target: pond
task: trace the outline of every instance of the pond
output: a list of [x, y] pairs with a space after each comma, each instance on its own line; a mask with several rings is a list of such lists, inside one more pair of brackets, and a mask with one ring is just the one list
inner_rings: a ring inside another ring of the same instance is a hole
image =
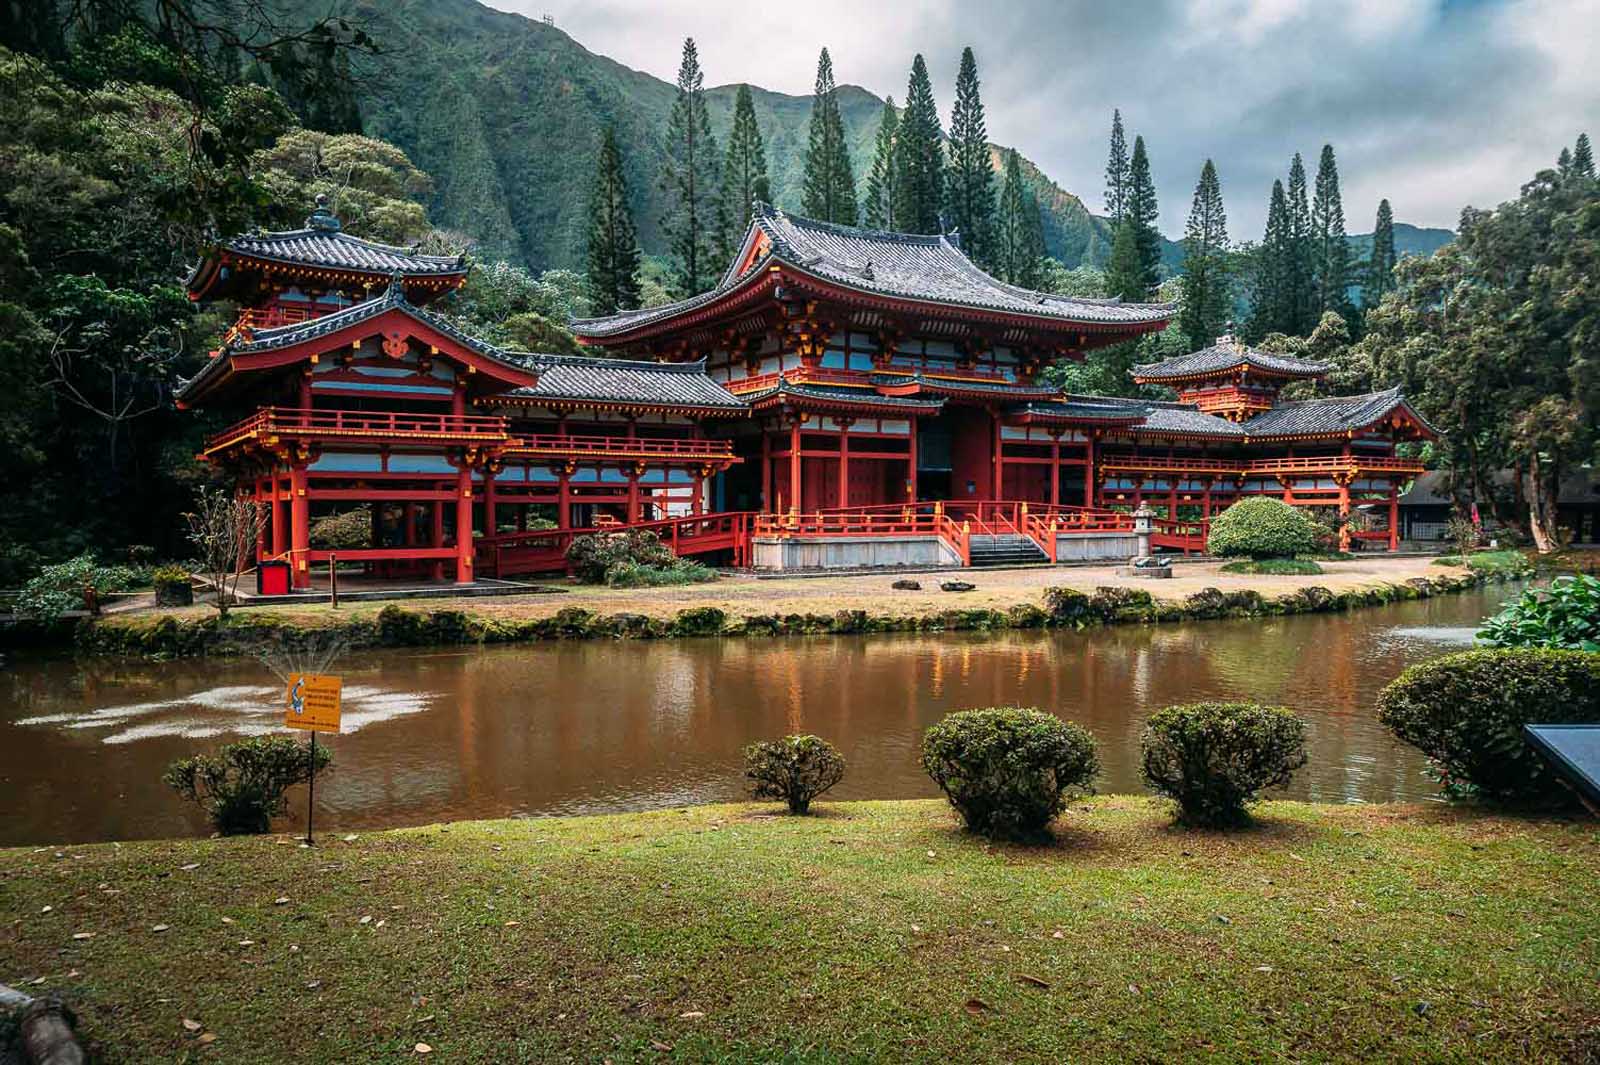
[[[1290, 797], [1330, 802], [1414, 800], [1434, 796], [1420, 754], [1393, 741], [1375, 720], [1374, 696], [1407, 665], [1470, 645], [1475, 624], [1516, 590], [1500, 587], [1342, 614], [1060, 632], [556, 643], [358, 653], [338, 664], [345, 683], [344, 734], [329, 738], [337, 763], [316, 786], [318, 828], [349, 830], [456, 819], [623, 811], [737, 799], [743, 795], [741, 747], [755, 739], [814, 731], [840, 746], [850, 769], [833, 798], [900, 798], [937, 794], [916, 763], [921, 730], [950, 710], [989, 705], [1036, 705], [1089, 727], [1101, 742], [1101, 792], [1139, 791], [1137, 735], [1150, 712], [1169, 703], [1207, 699], [1249, 699], [1290, 706], [1309, 719], [1310, 761], [1286, 792]], [[282, 690], [261, 665], [250, 660], [164, 662], [23, 658], [0, 673], [0, 845], [138, 839], [205, 832], [203, 820], [159, 782], [170, 760], [243, 736], [278, 731]], [[292, 823], [304, 825], [304, 791], [294, 794]]]

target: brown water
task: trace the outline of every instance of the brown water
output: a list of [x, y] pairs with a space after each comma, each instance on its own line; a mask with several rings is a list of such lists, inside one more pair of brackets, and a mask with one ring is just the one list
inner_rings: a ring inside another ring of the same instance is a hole
[[[346, 734], [331, 738], [337, 766], [317, 782], [317, 824], [332, 831], [469, 818], [618, 811], [734, 799], [741, 796], [741, 748], [752, 740], [800, 731], [819, 733], [841, 747], [850, 767], [837, 799], [936, 795], [915, 761], [921, 730], [949, 710], [1002, 704], [1036, 705], [1088, 726], [1101, 742], [1101, 791], [1138, 791], [1137, 738], [1146, 715], [1169, 703], [1214, 698], [1259, 700], [1291, 706], [1310, 720], [1310, 761], [1288, 789], [1291, 797], [1330, 802], [1408, 800], [1432, 796], [1419, 754], [1394, 742], [1374, 720], [1373, 698], [1404, 666], [1467, 645], [1474, 625], [1511, 592], [1500, 588], [1347, 614], [1090, 631], [543, 644], [483, 649], [368, 652], [344, 661]], [[277, 731], [281, 688], [256, 662], [23, 661], [0, 673], [0, 844], [129, 839], [204, 832], [203, 821], [158, 781], [170, 760], [245, 735]], [[292, 824], [304, 825], [304, 792], [294, 794]]]

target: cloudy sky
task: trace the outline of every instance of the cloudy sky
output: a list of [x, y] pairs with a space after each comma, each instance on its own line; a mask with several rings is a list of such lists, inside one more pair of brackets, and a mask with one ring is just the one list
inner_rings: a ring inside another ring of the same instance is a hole
[[1312, 168], [1324, 142], [1337, 152], [1350, 231], [1369, 231], [1379, 197], [1389, 197], [1400, 221], [1453, 228], [1462, 205], [1491, 206], [1508, 198], [1582, 129], [1600, 137], [1600, 0], [946, 0], [921, 4], [860, 0], [805, 0], [803, 4], [725, 0], [487, 0], [494, 6], [538, 17], [546, 13], [585, 47], [671, 81], [675, 77], [681, 37], [696, 38], [709, 85], [744, 82], [799, 95], [811, 91], [818, 48], [829, 47], [838, 79], [902, 101], [912, 53], [925, 54], [946, 123], [961, 47], [976, 50], [991, 140], [1018, 148], [1097, 212], [1102, 211], [1106, 144], [1112, 109], [1120, 108], [1130, 132], [1145, 135], [1157, 182], [1166, 233], [1179, 235], [1201, 164], [1209, 156], [1219, 168], [1234, 239], [1258, 239], [1271, 183], [1299, 150]]

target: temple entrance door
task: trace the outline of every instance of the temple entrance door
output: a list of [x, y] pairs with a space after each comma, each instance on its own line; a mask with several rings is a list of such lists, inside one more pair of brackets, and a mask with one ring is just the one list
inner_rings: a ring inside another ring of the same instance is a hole
[[1068, 466], [1064, 465], [1059, 469], [1059, 500], [1062, 505], [1071, 506], [1082, 506], [1085, 498], [1085, 489], [1086, 467], [1079, 465]]
[[916, 499], [920, 501], [939, 501], [951, 499], [952, 490], [952, 468], [953, 434], [946, 418], [942, 417], [922, 420], [918, 422]]

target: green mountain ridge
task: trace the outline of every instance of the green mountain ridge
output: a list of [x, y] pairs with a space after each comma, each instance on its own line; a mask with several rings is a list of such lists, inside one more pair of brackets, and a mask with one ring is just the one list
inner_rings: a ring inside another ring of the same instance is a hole
[[[586, 239], [587, 207], [601, 132], [608, 122], [616, 127], [642, 247], [647, 254], [664, 255], [664, 197], [658, 181], [665, 153], [663, 134], [676, 90], [672, 84], [589, 50], [554, 25], [486, 7], [472, 0], [354, 0], [351, 11], [369, 24], [388, 52], [357, 89], [366, 133], [399, 145], [436, 183], [430, 210], [434, 224], [472, 237], [482, 257], [511, 259], [537, 269], [581, 267]], [[1046, 250], [1069, 266], [1105, 264], [1113, 241], [1110, 223], [1024, 158], [1024, 174], [1041, 204]], [[798, 209], [812, 98], [750, 87], [765, 142], [774, 202], [783, 209]], [[837, 88], [854, 172], [864, 185], [884, 100], [854, 84]], [[711, 124], [720, 145], [726, 142], [738, 83], [707, 89]], [[1163, 260], [1172, 273], [1181, 268], [1182, 244], [1163, 240]], [[1415, 227], [1395, 225], [1400, 252], [1411, 250], [1401, 234]], [[716, 56], [702, 57], [714, 73]], [[675, 53], [680, 41], [661, 42]]]

